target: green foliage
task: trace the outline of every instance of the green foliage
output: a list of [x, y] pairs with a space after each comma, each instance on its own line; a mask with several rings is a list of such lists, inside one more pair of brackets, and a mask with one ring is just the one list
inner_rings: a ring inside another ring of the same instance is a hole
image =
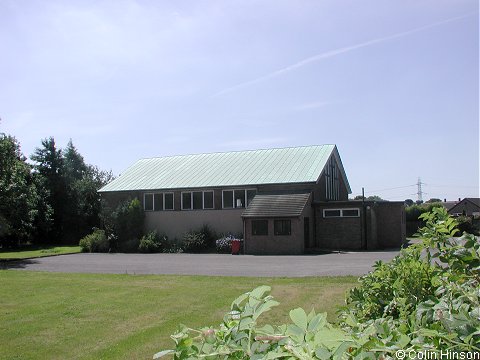
[[406, 210], [406, 221], [418, 221], [420, 216], [424, 213], [430, 212], [435, 208], [439, 207], [443, 207], [443, 206], [441, 202], [437, 202], [433, 203], [427, 203], [418, 205], [418, 204], [413, 205], [406, 207], [405, 212]]
[[237, 298], [231, 305], [231, 310], [217, 328], [192, 329], [182, 325], [172, 337], [175, 343], [175, 349], [158, 352], [154, 358], [173, 354], [174, 359], [320, 359], [380, 359], [397, 357], [396, 351], [419, 353], [426, 350], [463, 352], [480, 350], [480, 244], [477, 237], [465, 233], [460, 242], [451, 238], [457, 233], [455, 220], [450, 218], [443, 207], [434, 207], [431, 212], [422, 214], [421, 218], [425, 223], [419, 234], [423, 241], [404, 250], [390, 263], [377, 263], [373, 271], [360, 279], [360, 286], [349, 293], [346, 304], [341, 313], [341, 322], [338, 327], [327, 323], [325, 314], [316, 314], [313, 310], [308, 314], [300, 308], [290, 311], [291, 323], [279, 326], [259, 324], [259, 317], [278, 303], [269, 295], [270, 287], [262, 286]]
[[204, 224], [200, 229], [198, 232], [204, 235], [205, 240], [207, 248], [211, 248], [215, 247], [215, 242], [217, 237], [216, 233], [208, 224]]
[[110, 245], [104, 230], [95, 229], [94, 232], [86, 236], [80, 240], [79, 244], [83, 252], [109, 252], [110, 248]]
[[168, 241], [164, 244], [163, 251], [165, 253], [183, 253], [184, 250], [181, 244], [179, 244], [179, 242], [176, 238], [172, 240], [174, 241]]
[[35, 226], [36, 232], [34, 238], [37, 243], [44, 239], [49, 242], [60, 243], [76, 244], [80, 238], [91, 232], [92, 228], [101, 226], [100, 219], [101, 204], [98, 189], [112, 179], [112, 174], [101, 171], [96, 167], [85, 163], [84, 159], [70, 140], [65, 150], [57, 149], [54, 138], [52, 137], [42, 140], [42, 146], [36, 149], [31, 158], [34, 162], [34, 178], [39, 200], [37, 201]]
[[124, 252], [136, 252], [143, 234], [144, 222], [144, 213], [139, 200], [135, 198], [135, 199], [122, 202], [116, 209], [112, 216], [113, 226], [113, 234], [112, 241], [114, 242], [114, 246], [116, 250]]
[[34, 223], [37, 215], [36, 206], [38, 202], [38, 196], [33, 177], [31, 174], [31, 167], [26, 163], [26, 159], [21, 152], [20, 145], [16, 139], [10, 136], [0, 133], [0, 247], [15, 246], [22, 242], [25, 242], [31, 239], [34, 233]]
[[67, 189], [66, 180], [64, 177], [64, 170], [62, 153], [61, 149], [57, 149], [54, 137], [42, 140], [42, 146], [37, 148], [31, 158], [35, 162], [34, 166], [35, 174], [38, 179], [37, 186], [42, 187], [46, 198], [46, 202], [51, 208], [51, 224], [40, 224], [40, 226], [48, 229], [47, 237], [49, 242], [60, 243], [63, 237], [64, 218], [67, 202]]
[[[480, 286], [480, 245], [475, 236], [466, 233], [460, 240], [452, 238], [457, 232], [457, 222], [451, 218], [443, 207], [434, 207], [431, 212], [422, 214], [421, 218], [426, 225], [418, 232], [423, 241], [404, 250], [387, 266], [390, 271], [383, 280], [385, 267], [378, 267], [371, 273], [360, 279], [360, 286], [351, 291], [347, 299], [347, 305], [342, 314], [344, 328], [359, 337], [365, 336], [374, 327], [383, 326], [388, 336], [396, 336], [405, 340], [404, 346], [418, 351], [429, 348], [437, 350], [480, 351], [480, 334], [478, 330], [480, 326], [480, 294], [478, 290]], [[396, 280], [391, 274], [399, 275]], [[402, 276], [402, 271], [409, 275]], [[375, 309], [370, 311], [364, 309]]]
[[201, 232], [197, 231], [190, 231], [184, 234], [182, 243], [182, 247], [185, 252], [189, 252], [196, 253], [205, 251], [208, 247], [205, 234]]
[[458, 222], [458, 226], [457, 227], [459, 231], [463, 233], [464, 232], [471, 233], [476, 235], [480, 235], [479, 230], [474, 224], [473, 221], [472, 217], [462, 215], [462, 216], [457, 217], [456, 220]]
[[216, 233], [205, 223], [200, 229], [196, 230], [192, 230], [184, 234], [182, 241], [181, 248], [186, 252], [198, 253], [199, 252], [204, 252], [215, 247]]
[[146, 235], [141, 238], [140, 243], [138, 248], [139, 252], [144, 253], [153, 253], [162, 252], [165, 246], [168, 242], [168, 239], [166, 235], [159, 235], [156, 231], [152, 231]]
[[367, 197], [363, 197], [362, 195], [358, 195], [356, 196], [355, 196], [354, 200], [362, 200], [364, 199], [366, 201], [384, 201], [380, 196], [376, 195], [372, 195]]

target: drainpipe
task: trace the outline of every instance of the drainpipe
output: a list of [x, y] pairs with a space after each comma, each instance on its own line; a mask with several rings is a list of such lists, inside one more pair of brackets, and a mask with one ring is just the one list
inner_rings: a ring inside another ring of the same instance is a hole
[[363, 225], [364, 246], [364, 250], [368, 249], [367, 230], [367, 216], [365, 202], [365, 194], [363, 186], [362, 189], [362, 201]]
[[243, 255], [245, 255], [246, 247], [246, 222], [244, 217], [243, 220], [243, 239], [244, 243], [243, 250]]
[[315, 195], [314, 191], [311, 192], [312, 200], [311, 205], [313, 209], [312, 229], [313, 233], [313, 247], [317, 248], [318, 246], [317, 239], [316, 226], [317, 222], [316, 215], [316, 205], [314, 204], [315, 202]]

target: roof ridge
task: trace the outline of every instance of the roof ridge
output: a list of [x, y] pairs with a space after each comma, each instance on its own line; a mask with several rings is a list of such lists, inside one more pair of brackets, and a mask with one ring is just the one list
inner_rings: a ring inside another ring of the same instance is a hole
[[290, 149], [295, 149], [308, 148], [328, 146], [336, 146], [336, 144], [315, 144], [311, 145], [293, 146], [271, 148], [250, 149], [244, 150], [222, 151], [218, 151], [202, 153], [178, 154], [174, 155], [158, 156], [141, 158], [136, 161], [148, 160], [159, 159], [179, 157], [198, 156], [209, 155], [220, 154], [241, 153], [245, 153], [259, 151], [283, 150]]

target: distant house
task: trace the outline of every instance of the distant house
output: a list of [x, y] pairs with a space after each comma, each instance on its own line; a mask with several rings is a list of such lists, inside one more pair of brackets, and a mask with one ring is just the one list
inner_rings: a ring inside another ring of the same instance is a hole
[[121, 175], [100, 190], [101, 196], [114, 205], [125, 199], [136, 197], [141, 200], [145, 211], [147, 231], [155, 229], [168, 235], [170, 239], [181, 238], [185, 232], [207, 224], [218, 233], [244, 234], [245, 252], [252, 254], [300, 254], [317, 249], [369, 249], [400, 246], [405, 241], [405, 216], [403, 202], [373, 202], [349, 201], [350, 186], [336, 145], [312, 146], [163, 157], [139, 160]]
[[462, 216], [460, 215], [475, 217], [480, 217], [480, 198], [465, 198], [460, 200], [454, 205], [448, 209], [448, 213], [454, 216]]

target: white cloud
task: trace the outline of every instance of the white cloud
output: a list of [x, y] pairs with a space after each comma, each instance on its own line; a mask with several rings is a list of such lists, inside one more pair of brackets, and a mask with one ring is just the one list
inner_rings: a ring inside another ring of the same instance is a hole
[[321, 108], [327, 105], [329, 105], [329, 102], [323, 101], [319, 101], [315, 102], [307, 103], [294, 107], [294, 110], [299, 111], [309, 110], [314, 109]]
[[255, 79], [240, 83], [236, 85], [223, 89], [212, 95], [212, 97], [216, 97], [224, 95], [246, 87], [260, 83], [282, 75], [289, 72], [293, 71], [312, 63], [327, 59], [362, 48], [396, 39], [452, 22], [461, 20], [473, 15], [469, 14], [467, 15], [459, 16], [412, 29], [392, 35], [375, 39], [374, 39], [350, 46], [340, 48], [308, 57], [298, 62], [275, 71]]

